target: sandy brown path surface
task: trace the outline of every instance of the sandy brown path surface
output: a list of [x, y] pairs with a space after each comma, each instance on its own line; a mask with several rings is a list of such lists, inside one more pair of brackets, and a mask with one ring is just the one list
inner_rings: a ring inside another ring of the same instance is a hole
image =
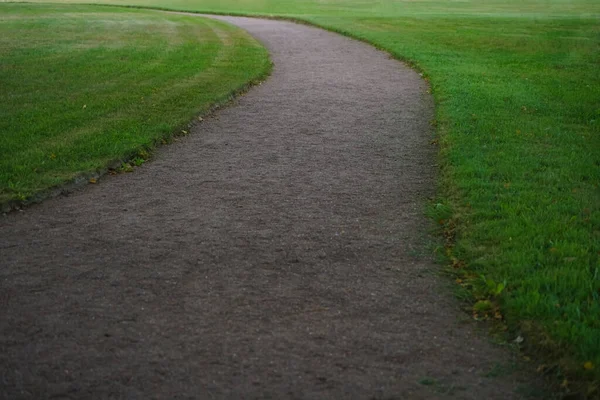
[[252, 33], [270, 49], [275, 66], [272, 78], [194, 129], [193, 134], [161, 150], [154, 161], [130, 174], [110, 177], [68, 197], [58, 198], [0, 218], [0, 398], [229, 399], [505, 399], [518, 398], [516, 376], [485, 377], [497, 362], [507, 363], [507, 355], [476, 334], [438, 278], [424, 248], [428, 223], [421, 213], [434, 185], [435, 151], [429, 144], [432, 102], [419, 75], [369, 46], [317, 29], [285, 22], [229, 18]]

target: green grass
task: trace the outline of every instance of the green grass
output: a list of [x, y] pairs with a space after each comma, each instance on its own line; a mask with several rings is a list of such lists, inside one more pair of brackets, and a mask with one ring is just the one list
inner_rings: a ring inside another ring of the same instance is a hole
[[40, 192], [69, 181], [85, 173], [93, 173], [116, 161], [146, 154], [155, 144], [216, 103], [224, 101], [235, 91], [241, 89], [250, 81], [266, 74], [270, 66], [267, 51], [244, 31], [212, 20], [131, 9], [84, 6], [0, 4], [0, 203], [12, 200], [25, 200]]
[[[415, 66], [429, 79], [436, 102], [436, 122], [439, 139], [441, 172], [437, 213], [452, 240], [447, 253], [467, 278], [485, 275], [488, 280], [508, 283], [498, 300], [510, 328], [528, 333], [527, 341], [575, 362], [574, 370], [600, 379], [600, 2], [593, 0], [511, 0], [465, 1], [389, 0], [105, 0], [96, 2], [227, 13], [241, 13], [284, 16], [306, 21], [368, 41]], [[596, 366], [594, 371], [584, 371], [583, 363], [591, 360]]]

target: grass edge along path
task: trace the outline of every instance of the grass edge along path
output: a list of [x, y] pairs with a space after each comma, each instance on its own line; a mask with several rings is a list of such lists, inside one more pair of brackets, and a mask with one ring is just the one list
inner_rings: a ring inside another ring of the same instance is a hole
[[0, 64], [0, 81], [6, 89], [0, 97], [3, 106], [2, 117], [2, 164], [0, 170], [0, 210], [7, 211], [42, 200], [96, 180], [108, 171], [128, 171], [146, 160], [158, 144], [166, 143], [176, 136], [185, 134], [200, 115], [206, 115], [267, 77], [272, 68], [266, 49], [246, 32], [228, 24], [210, 19], [112, 7], [17, 4], [0, 4], [3, 9], [4, 31], [13, 33], [4, 35], [0, 50], [5, 57]]

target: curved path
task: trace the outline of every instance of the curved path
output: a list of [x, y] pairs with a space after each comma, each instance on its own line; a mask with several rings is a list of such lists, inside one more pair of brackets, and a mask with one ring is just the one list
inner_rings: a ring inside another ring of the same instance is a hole
[[251, 399], [429, 399], [434, 398], [505, 399], [514, 398], [514, 377], [487, 378], [483, 375], [505, 356], [463, 322], [455, 304], [435, 278], [435, 267], [425, 255], [427, 223], [422, 214], [426, 198], [432, 194], [435, 154], [429, 143], [432, 102], [419, 75], [370, 46], [321, 30], [286, 22], [225, 18], [250, 31], [270, 49], [275, 66], [272, 77], [194, 129], [193, 134], [160, 151], [155, 160], [132, 173], [108, 178], [79, 192], [0, 218], [0, 398]]

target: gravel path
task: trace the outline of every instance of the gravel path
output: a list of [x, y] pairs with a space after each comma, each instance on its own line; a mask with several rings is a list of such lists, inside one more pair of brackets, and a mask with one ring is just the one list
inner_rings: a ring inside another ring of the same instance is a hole
[[311, 27], [276, 21], [224, 18], [248, 30], [270, 49], [276, 69], [267, 81], [193, 129], [193, 134], [159, 151], [155, 160], [132, 173], [109, 177], [67, 197], [58, 198], [0, 218], [0, 398], [259, 399], [515, 399], [516, 374], [485, 378], [496, 362], [505, 363], [508, 357], [476, 332], [440, 280], [423, 244], [427, 242], [428, 223], [422, 209], [434, 186], [435, 150], [431, 145], [432, 101], [419, 75], [367, 45]]

